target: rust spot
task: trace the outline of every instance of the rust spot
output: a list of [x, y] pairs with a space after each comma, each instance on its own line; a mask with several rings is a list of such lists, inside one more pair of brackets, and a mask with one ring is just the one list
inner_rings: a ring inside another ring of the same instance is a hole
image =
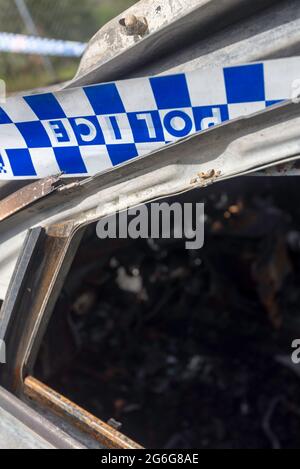
[[221, 171], [216, 171], [215, 169], [211, 169], [206, 172], [202, 172], [197, 174], [197, 177], [191, 179], [190, 184], [194, 184], [199, 183], [206, 181], [210, 181], [212, 182], [218, 177], [221, 175]]
[[149, 33], [149, 29], [147, 19], [144, 17], [137, 17], [133, 14], [129, 15], [124, 18], [120, 19], [119, 23], [122, 27], [127, 35], [130, 36], [140, 36], [142, 37]]
[[198, 177], [201, 179], [206, 180], [215, 178], [220, 176], [221, 174], [221, 172], [220, 171], [216, 171], [213, 169], [206, 172], [202, 172], [198, 174]]

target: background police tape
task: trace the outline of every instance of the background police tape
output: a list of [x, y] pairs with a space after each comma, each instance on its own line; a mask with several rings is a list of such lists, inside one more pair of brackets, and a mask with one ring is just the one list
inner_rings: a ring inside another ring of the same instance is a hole
[[8, 33], [0, 33], [0, 51], [3, 52], [18, 53], [33, 54], [68, 57], [80, 57], [83, 53], [86, 47], [86, 44], [72, 41], [66, 41], [18, 34]]
[[83, 177], [102, 172], [149, 153], [179, 139], [229, 120], [259, 111], [291, 97], [293, 83], [300, 79], [300, 57], [223, 68], [214, 68], [173, 75], [129, 80], [89, 86], [52, 93], [10, 98], [0, 108], [0, 179], [27, 179], [40, 178], [62, 172], [65, 177]]

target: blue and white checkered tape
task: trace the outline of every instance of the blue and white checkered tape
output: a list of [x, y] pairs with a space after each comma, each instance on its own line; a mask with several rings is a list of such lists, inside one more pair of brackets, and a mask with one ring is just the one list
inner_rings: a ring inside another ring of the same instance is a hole
[[225, 121], [260, 111], [274, 104], [291, 98], [293, 85], [300, 77], [300, 57], [230, 67], [195, 71], [189, 73], [129, 80], [83, 87], [57, 92], [8, 99], [0, 108], [0, 179], [26, 179], [41, 178], [62, 172], [65, 177], [85, 177], [100, 173], [147, 154], [172, 142]]
[[30, 54], [34, 54], [55, 56], [68, 57], [80, 57], [83, 53], [86, 47], [86, 44], [72, 41], [66, 41], [26, 35], [9, 33], [2, 33], [0, 35], [0, 51], [3, 52]]

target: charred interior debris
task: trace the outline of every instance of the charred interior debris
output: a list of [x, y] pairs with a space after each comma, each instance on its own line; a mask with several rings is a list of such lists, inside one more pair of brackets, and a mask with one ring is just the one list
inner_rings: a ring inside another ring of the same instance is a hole
[[296, 178], [285, 179], [244, 178], [185, 195], [182, 200], [205, 202], [206, 221], [204, 249], [197, 251], [184, 250], [184, 241], [173, 240], [149, 241], [97, 240], [95, 224], [87, 229], [57, 304], [40, 351], [35, 370], [36, 377], [103, 420], [114, 424], [126, 435], [144, 445], [154, 448], [297, 448], [300, 444], [300, 423], [299, 372], [290, 359], [292, 339], [300, 337], [300, 210], [298, 202], [299, 185]]

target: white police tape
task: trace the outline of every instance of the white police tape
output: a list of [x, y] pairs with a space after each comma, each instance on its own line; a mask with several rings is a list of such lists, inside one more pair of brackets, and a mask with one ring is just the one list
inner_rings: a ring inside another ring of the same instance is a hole
[[2, 32], [0, 35], [0, 51], [3, 52], [30, 54], [34, 54], [54, 56], [71, 57], [80, 57], [83, 53], [86, 47], [86, 44], [78, 42], [58, 40], [26, 35], [7, 33]]
[[149, 153], [172, 142], [225, 121], [253, 113], [300, 94], [300, 57], [230, 67], [201, 70], [183, 74], [136, 79], [89, 86], [52, 93], [10, 98], [0, 108], [0, 180], [41, 178], [62, 172], [65, 177], [85, 177], [102, 172]]

